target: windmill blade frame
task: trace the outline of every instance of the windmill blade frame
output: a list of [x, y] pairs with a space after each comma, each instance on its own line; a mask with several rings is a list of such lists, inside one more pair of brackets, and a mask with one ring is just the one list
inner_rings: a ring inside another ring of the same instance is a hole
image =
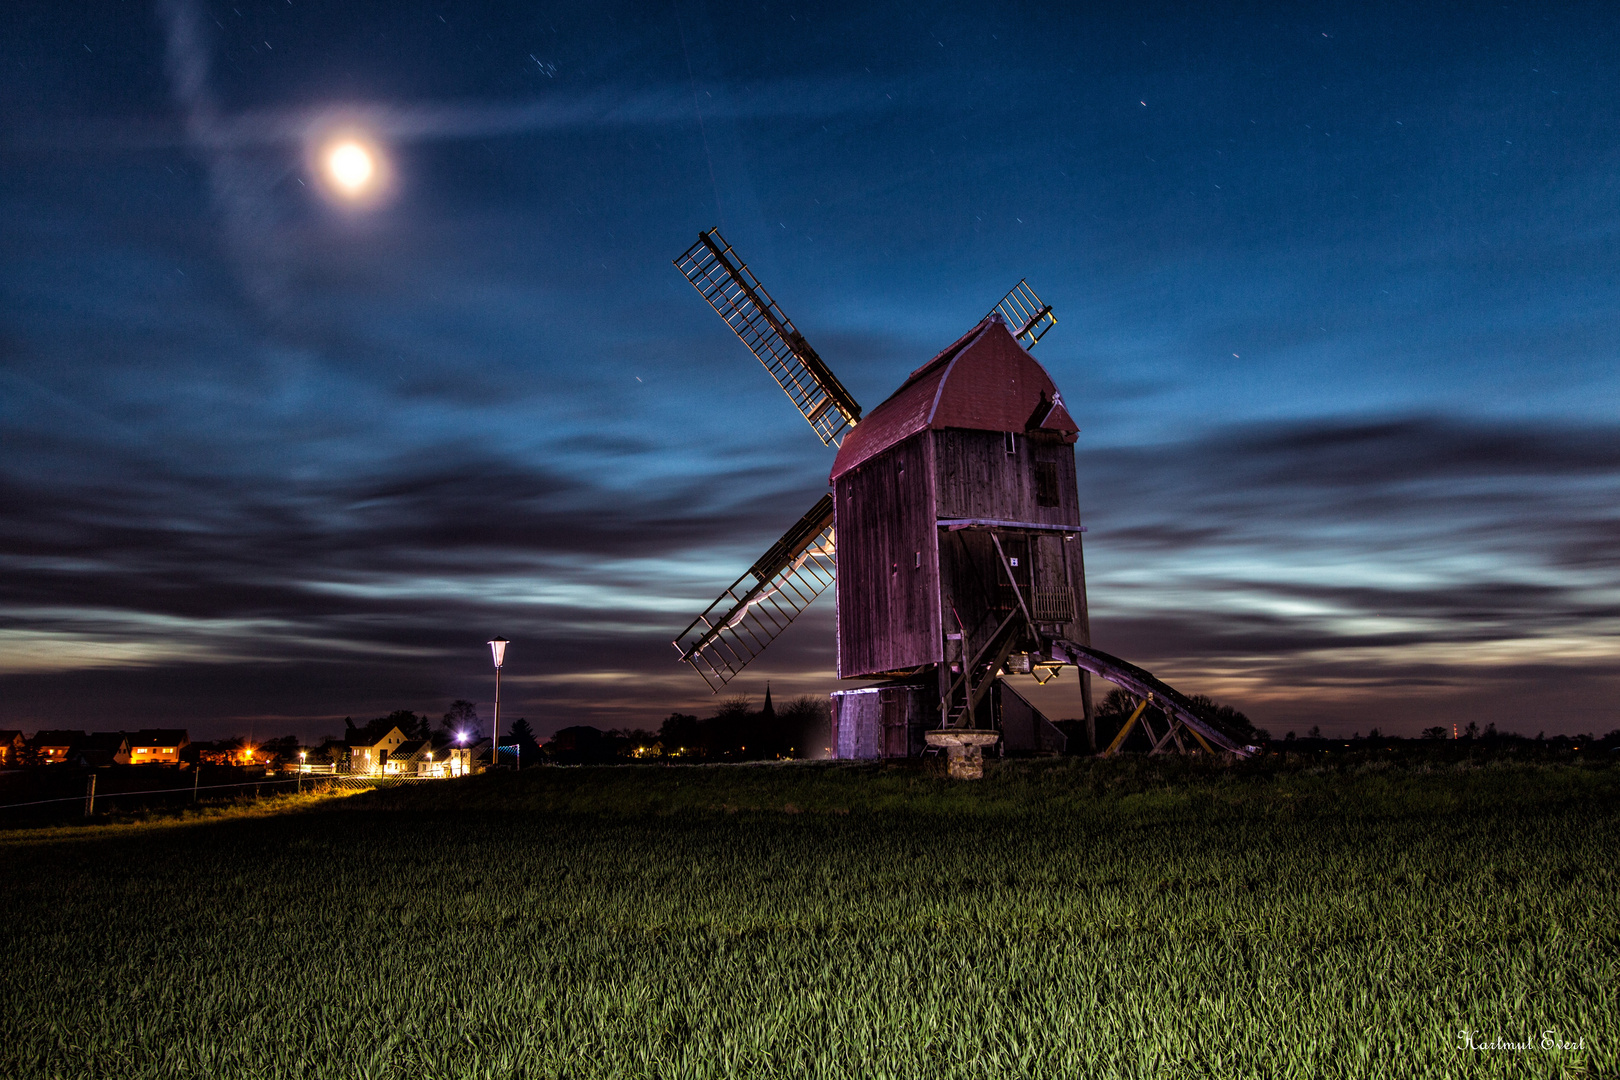
[[988, 314], [999, 314], [1017, 339], [1025, 342], [1026, 349], [1031, 349], [1057, 321], [1051, 305], [1044, 304], [1025, 279], [1021, 279]]
[[829, 493], [822, 498], [673, 641], [682, 661], [691, 665], [716, 693], [785, 630], [810, 603], [835, 580], [836, 556], [833, 523], [833, 498]]
[[699, 240], [673, 263], [767, 369], [825, 444], [835, 447], [862, 416], [860, 406], [785, 315], [770, 294], [714, 228], [699, 234]]

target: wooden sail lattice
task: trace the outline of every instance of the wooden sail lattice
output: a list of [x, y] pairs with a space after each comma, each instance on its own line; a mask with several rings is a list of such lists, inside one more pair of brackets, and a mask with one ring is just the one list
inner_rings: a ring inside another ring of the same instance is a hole
[[826, 495], [753, 565], [682, 632], [674, 642], [682, 661], [690, 664], [716, 692], [734, 677], [793, 621], [835, 578], [835, 549], [832, 495]]
[[992, 313], [999, 313], [1015, 338], [1024, 341], [1026, 348], [1032, 348], [1057, 321], [1050, 305], [1044, 304], [1027, 282], [1021, 279], [993, 309]]
[[838, 446], [846, 432], [861, 418], [860, 406], [806, 341], [746, 265], [740, 261], [715, 228], [700, 234], [698, 241], [674, 262], [677, 267], [765, 367], [826, 445]]

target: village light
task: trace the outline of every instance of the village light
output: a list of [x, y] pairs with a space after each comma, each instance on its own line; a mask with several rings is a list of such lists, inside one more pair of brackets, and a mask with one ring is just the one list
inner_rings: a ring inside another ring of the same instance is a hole
[[498, 767], [499, 735], [500, 679], [508, 639], [499, 637], [489, 641], [496, 674], [495, 701], [492, 728], [492, 768]]

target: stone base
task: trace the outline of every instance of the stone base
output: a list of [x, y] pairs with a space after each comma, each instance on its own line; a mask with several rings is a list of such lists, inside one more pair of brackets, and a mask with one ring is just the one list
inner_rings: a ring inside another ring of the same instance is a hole
[[927, 745], [934, 747], [942, 747], [946, 750], [948, 775], [952, 778], [966, 780], [981, 779], [983, 775], [983, 751], [985, 747], [994, 745], [1000, 738], [998, 731], [982, 729], [939, 729], [926, 732]]

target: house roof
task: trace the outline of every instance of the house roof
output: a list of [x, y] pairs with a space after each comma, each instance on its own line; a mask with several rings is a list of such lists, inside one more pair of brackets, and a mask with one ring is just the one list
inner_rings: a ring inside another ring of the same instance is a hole
[[0, 730], [0, 744], [11, 744], [20, 741], [25, 741], [23, 734], [20, 730], [10, 729]]
[[37, 747], [52, 746], [71, 746], [87, 737], [86, 732], [79, 730], [41, 730], [36, 733], [31, 744]]
[[362, 736], [348, 742], [348, 746], [352, 749], [374, 748], [381, 745], [397, 736], [398, 741], [403, 741], [405, 737], [404, 733], [395, 725], [382, 735], [374, 740], [368, 741]]
[[1073, 442], [1079, 430], [1063, 404], [1057, 388], [1044, 368], [1020, 345], [997, 314], [990, 315], [952, 345], [912, 373], [901, 387], [862, 419], [842, 442], [830, 477], [834, 479], [922, 430], [953, 428], [1009, 432], [1048, 431]]
[[143, 729], [128, 734], [131, 747], [139, 746], [148, 747], [179, 747], [189, 744], [187, 729]]
[[429, 739], [416, 739], [403, 742], [392, 751], [390, 755], [391, 759], [411, 758], [433, 748]]

